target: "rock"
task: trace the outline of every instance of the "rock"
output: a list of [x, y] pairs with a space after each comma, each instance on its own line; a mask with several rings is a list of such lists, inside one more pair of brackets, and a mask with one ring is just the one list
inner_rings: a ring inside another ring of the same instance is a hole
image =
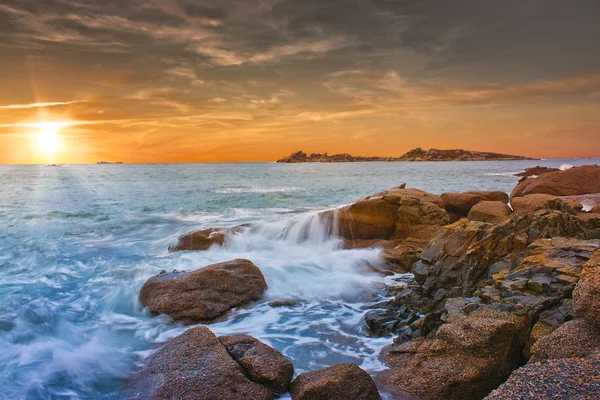
[[519, 362], [521, 349], [528, 334], [528, 323], [525, 317], [519, 317], [492, 309], [478, 311], [467, 317], [453, 317], [451, 322], [442, 326], [433, 339], [422, 339], [406, 343], [391, 349], [386, 359], [391, 368], [382, 378], [384, 382], [423, 399], [474, 400], [482, 398], [506, 379]]
[[536, 166], [537, 167], [527, 168], [522, 172], [515, 174], [514, 175], [514, 176], [519, 177], [524, 177], [539, 176], [541, 175], [549, 172], [560, 171], [559, 169], [546, 167]]
[[536, 178], [524, 180], [514, 189], [511, 198], [524, 196], [530, 194], [542, 193], [558, 196], [572, 196], [597, 193], [600, 193], [600, 166], [594, 165], [586, 165], [569, 169], [562, 171], [557, 171], [546, 173]]
[[249, 380], [244, 374], [243, 370], [230, 356], [225, 348], [207, 327], [197, 327], [188, 330], [170, 341], [146, 360], [145, 367], [134, 379], [128, 390], [127, 398], [151, 399], [156, 400], [193, 400], [197, 399], [216, 400], [226, 399], [231, 400], [262, 399], [269, 400], [273, 399], [273, 393], [268, 389]]
[[238, 227], [226, 229], [227, 228], [212, 228], [191, 232], [180, 237], [177, 244], [170, 247], [169, 251], [198, 251], [207, 250], [216, 245], [219, 246], [224, 246], [228, 235], [238, 232], [243, 228], [242, 226]]
[[359, 368], [356, 364], [350, 363], [341, 363], [316, 371], [300, 374], [292, 383], [290, 392], [293, 400], [315, 400], [319, 399], [336, 400], [347, 400], [351, 399], [372, 400], [376, 400], [381, 399], [376, 386], [373, 380], [368, 373]]
[[583, 221], [573, 215], [554, 210], [541, 210], [533, 214], [513, 214], [510, 220], [503, 224], [493, 226], [483, 223], [464, 219], [443, 228], [441, 233], [431, 241], [428, 247], [424, 249], [419, 260], [413, 267], [416, 282], [421, 285], [426, 293], [431, 295], [441, 288], [446, 289], [448, 297], [471, 297], [477, 288], [483, 287], [488, 275], [488, 269], [509, 255], [526, 249], [529, 244], [539, 239], [561, 236], [584, 239], [590, 239], [594, 234]]
[[338, 231], [341, 237], [350, 240], [373, 240], [380, 239], [384, 240], [413, 238], [427, 240], [436, 235], [442, 225], [447, 224], [449, 220], [441, 199], [437, 196], [415, 189], [394, 188], [394, 189], [364, 198], [350, 205], [337, 210], [325, 212], [326, 218], [338, 219], [339, 227]]
[[507, 382], [491, 393], [485, 400], [512, 400], [516, 399], [523, 400], [560, 399], [568, 400], [573, 399], [590, 400], [600, 398], [600, 360], [594, 359], [561, 359], [529, 364], [513, 372]]
[[600, 214], [600, 205], [598, 205], [594, 207], [588, 212], [591, 213], [595, 213]]
[[593, 354], [596, 349], [600, 346], [600, 332], [591, 324], [581, 319], [577, 319], [564, 324], [550, 334], [538, 340], [531, 350], [530, 363], [554, 359], [575, 358], [586, 358]]
[[267, 286], [261, 271], [251, 261], [243, 259], [237, 259], [232, 261], [216, 264], [191, 272], [165, 273], [150, 278], [141, 289], [140, 300], [151, 312], [170, 315], [173, 319], [188, 323], [211, 320], [223, 314], [232, 308], [243, 305], [259, 298]]
[[529, 338], [523, 351], [523, 355], [528, 359], [531, 359], [532, 353], [532, 347], [539, 341], [543, 338], [549, 335], [557, 329], [556, 327], [547, 324], [540, 321], [535, 324], [530, 333]]
[[293, 364], [278, 351], [250, 336], [246, 335], [236, 335], [234, 336], [220, 336], [219, 340], [227, 350], [232, 358], [241, 366], [244, 371], [246, 376], [254, 382], [266, 387], [276, 393], [283, 393], [287, 392], [294, 373], [294, 369]]
[[495, 224], [500, 224], [506, 222], [510, 217], [512, 210], [507, 205], [507, 204], [501, 201], [482, 201], [473, 206], [468, 214], [468, 218], [475, 221], [485, 222]]
[[473, 206], [482, 201], [501, 201], [507, 204], [509, 199], [506, 193], [499, 191], [470, 191], [472, 192], [456, 193], [442, 193], [440, 196], [446, 205], [446, 209], [448, 212], [457, 214], [466, 217]]
[[552, 195], [544, 194], [533, 194], [520, 197], [518, 197], [511, 200], [511, 205], [514, 211], [514, 212], [531, 213], [543, 209], [553, 209], [564, 210], [571, 213], [581, 211], [583, 207], [581, 203], [565, 198], [560, 198]]
[[600, 250], [597, 250], [589, 261], [584, 265], [582, 274], [574, 292], [573, 296], [576, 301], [575, 312], [576, 317], [584, 319], [590, 323], [596, 325], [600, 330]]

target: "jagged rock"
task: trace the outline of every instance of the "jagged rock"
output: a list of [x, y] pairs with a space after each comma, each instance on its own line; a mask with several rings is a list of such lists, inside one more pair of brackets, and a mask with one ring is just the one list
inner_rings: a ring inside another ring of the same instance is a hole
[[511, 200], [511, 205], [514, 211], [514, 212], [531, 213], [543, 209], [552, 209], [563, 210], [572, 213], [581, 211], [583, 207], [581, 203], [567, 198], [561, 198], [553, 195], [545, 194], [532, 194], [521, 197], [517, 197]]
[[219, 340], [227, 350], [232, 358], [241, 366], [247, 376], [254, 382], [266, 387], [276, 393], [283, 393], [287, 392], [294, 373], [294, 369], [293, 364], [278, 351], [250, 336], [246, 335], [237, 335], [233, 336], [220, 336]]
[[237, 259], [232, 261], [216, 264], [191, 272], [184, 272], [164, 273], [150, 278], [141, 289], [140, 300], [151, 312], [171, 315], [173, 319], [188, 323], [211, 320], [223, 314], [233, 308], [258, 299], [267, 286], [261, 271], [251, 261], [243, 259]]
[[499, 191], [470, 191], [472, 192], [456, 193], [449, 192], [443, 193], [440, 196], [446, 205], [446, 209], [448, 212], [457, 214], [464, 217], [468, 215], [472, 207], [478, 203], [484, 201], [500, 201], [506, 204], [510, 200], [506, 193]]
[[528, 320], [523, 316], [517, 316], [491, 309], [478, 311], [467, 317], [453, 317], [450, 323], [443, 325], [437, 332], [434, 339], [423, 339], [405, 343], [389, 351], [387, 361], [391, 368], [382, 378], [385, 383], [397, 386], [401, 390], [427, 400], [455, 399], [459, 400], [480, 399], [505, 380], [520, 361], [520, 354], [528, 333]]
[[521, 181], [515, 188], [511, 194], [511, 198], [519, 197], [531, 194], [540, 193], [549, 194], [557, 196], [572, 196], [596, 193], [600, 193], [600, 166], [594, 165], [586, 165], [572, 168], [562, 171], [557, 171], [546, 173], [536, 178], [531, 178]]
[[590, 400], [600, 398], [600, 359], [561, 359], [529, 364], [512, 373], [508, 381], [490, 394], [485, 400], [513, 400], [517, 398], [521, 400], [537, 400], [546, 399], [569, 400], [573, 399]]
[[507, 205], [507, 204], [501, 201], [482, 201], [473, 206], [468, 214], [468, 218], [475, 221], [485, 222], [495, 224], [500, 224], [506, 222], [510, 218], [512, 211]]
[[513, 214], [510, 220], [503, 224], [494, 226], [476, 221], [462, 220], [452, 225], [444, 227], [441, 233], [433, 239], [421, 255], [421, 259], [415, 264], [413, 271], [416, 280], [429, 295], [440, 289], [446, 289], [448, 297], [471, 297], [476, 288], [482, 285], [487, 277], [489, 267], [508, 255], [525, 249], [529, 244], [538, 239], [562, 236], [585, 239], [591, 238], [593, 233], [583, 221], [573, 215], [554, 210], [541, 210], [533, 214]]
[[368, 373], [359, 368], [356, 364], [350, 363], [341, 363], [316, 371], [300, 374], [292, 383], [290, 393], [293, 400], [315, 400], [319, 399], [336, 400], [360, 399], [363, 400], [377, 400], [381, 399], [375, 383]]
[[600, 330], [600, 250], [595, 252], [591, 259], [585, 265], [579, 281], [573, 295], [576, 301], [575, 313], [576, 317], [584, 319], [590, 323], [596, 325]]
[[240, 366], [230, 356], [225, 348], [207, 327], [197, 327], [188, 330], [170, 341], [146, 360], [144, 369], [134, 377], [133, 382], [129, 385], [127, 398], [162, 400], [194, 400], [198, 399], [215, 400], [227, 399], [232, 400], [262, 399], [267, 400], [273, 399], [273, 393], [268, 389], [248, 379]]

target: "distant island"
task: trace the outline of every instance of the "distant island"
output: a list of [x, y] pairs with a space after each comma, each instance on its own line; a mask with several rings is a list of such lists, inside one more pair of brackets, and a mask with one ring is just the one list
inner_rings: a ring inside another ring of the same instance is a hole
[[517, 160], [535, 160], [537, 159], [521, 156], [511, 155], [488, 152], [471, 151], [462, 149], [455, 149], [445, 150], [433, 149], [425, 150], [419, 147], [408, 152], [400, 157], [379, 157], [375, 156], [371, 157], [355, 156], [346, 153], [340, 154], [328, 155], [328, 153], [313, 153], [308, 155], [302, 151], [296, 152], [275, 162], [280, 163], [297, 163], [320, 162], [324, 163], [341, 162], [408, 162], [431, 161], [494, 161]]
[[96, 163], [99, 165], [111, 165], [115, 164], [116, 165], [120, 165], [124, 163], [122, 162], [115, 162], [115, 163], [104, 161], [100, 161]]

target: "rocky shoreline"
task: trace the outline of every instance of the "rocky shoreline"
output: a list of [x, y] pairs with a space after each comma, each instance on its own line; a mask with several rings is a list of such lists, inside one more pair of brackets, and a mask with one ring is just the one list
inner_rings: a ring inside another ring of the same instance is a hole
[[482, 152], [459, 149], [444, 150], [434, 149], [425, 150], [421, 148], [416, 148], [399, 157], [381, 157], [373, 156], [369, 157], [355, 156], [346, 153], [330, 155], [327, 153], [313, 153], [309, 155], [301, 151], [296, 152], [287, 157], [278, 160], [277, 163], [327, 163], [350, 162], [411, 162], [434, 161], [496, 161], [519, 160], [536, 160], [533, 158], [496, 153], [486, 152]]
[[[374, 379], [354, 364], [345, 363], [298, 375], [293, 381], [293, 365], [280, 352], [247, 335], [217, 337], [206, 327], [191, 328], [162, 347], [145, 361], [145, 366], [127, 385], [130, 398], [173, 399], [270, 399], [289, 390], [293, 399], [380, 399], [377, 388], [400, 398], [480, 400], [484, 399], [600, 399], [600, 249], [600, 167], [593, 165], [563, 171], [539, 168], [522, 173], [523, 178], [509, 197], [505, 192], [486, 191], [434, 194], [401, 186], [369, 196], [340, 209], [323, 211], [317, 216], [331, 226], [330, 234], [341, 237], [345, 248], [379, 247], [386, 266], [379, 272], [406, 272], [401, 281], [385, 289], [388, 300], [374, 305], [364, 318], [371, 335], [395, 335], [384, 357], [389, 368]], [[188, 272], [162, 273], [150, 279], [141, 290], [140, 300], [151, 312], [168, 314], [175, 320], [190, 324], [227, 317], [228, 309], [252, 305], [267, 287], [259, 267], [248, 260], [237, 259]], [[231, 228], [210, 228], [183, 235], [171, 251], [199, 251], [228, 244], [228, 240], [252, 226]]]

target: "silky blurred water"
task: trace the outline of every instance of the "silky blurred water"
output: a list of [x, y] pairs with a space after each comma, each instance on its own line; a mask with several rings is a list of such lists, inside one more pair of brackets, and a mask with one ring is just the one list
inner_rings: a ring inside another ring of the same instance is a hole
[[[431, 192], [478, 190], [511, 190], [517, 180], [511, 175], [533, 165], [562, 166], [596, 163], [600, 160], [546, 160], [514, 162], [298, 164], [285, 165], [266, 163], [239, 164], [40, 166], [0, 166], [0, 399], [123, 399], [122, 381], [161, 343], [188, 329], [163, 316], [153, 317], [144, 311], [137, 298], [144, 281], [162, 270], [188, 270], [235, 258], [248, 258], [262, 269], [269, 286], [261, 302], [234, 311], [209, 327], [218, 335], [248, 333], [276, 347], [292, 360], [298, 373], [345, 361], [354, 361], [373, 374], [385, 367], [378, 356], [382, 348], [391, 342], [391, 338], [370, 338], [365, 331], [363, 318], [369, 304], [375, 301], [386, 279], [364, 267], [379, 263], [378, 250], [340, 250], [338, 240], [323, 237], [314, 226], [311, 237], [302, 239], [284, 232], [310, 222], [315, 211], [346, 204], [372, 193], [405, 183]], [[230, 226], [255, 222], [259, 227], [237, 239], [227, 248], [195, 253], [168, 253], [167, 248], [183, 233], [200, 227]], [[294, 306], [272, 308], [268, 304], [269, 300], [297, 300]]]

